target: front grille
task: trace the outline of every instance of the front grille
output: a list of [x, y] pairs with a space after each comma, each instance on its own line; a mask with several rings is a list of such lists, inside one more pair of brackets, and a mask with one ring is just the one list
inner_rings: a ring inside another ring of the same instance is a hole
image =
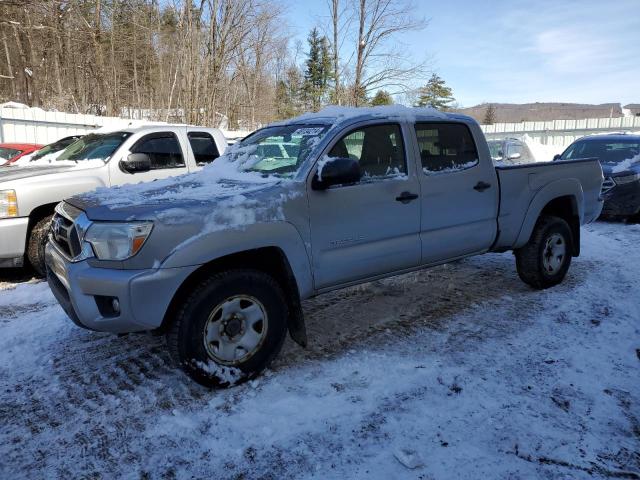
[[52, 240], [59, 248], [63, 252], [70, 258], [76, 258], [81, 252], [81, 246], [79, 236], [73, 220], [82, 212], [66, 204], [62, 203], [56, 209], [51, 225], [51, 236]]
[[615, 187], [616, 185], [615, 181], [610, 177], [606, 177], [602, 185], [601, 194], [603, 194], [609, 191]]

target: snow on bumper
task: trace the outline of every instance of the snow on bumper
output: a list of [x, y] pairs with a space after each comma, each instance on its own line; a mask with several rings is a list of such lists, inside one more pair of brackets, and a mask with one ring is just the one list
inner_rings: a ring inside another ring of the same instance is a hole
[[0, 220], [0, 267], [4, 267], [21, 266], [23, 256], [25, 252], [25, 245], [29, 219], [25, 217], [9, 218]]
[[[48, 242], [45, 252], [48, 282], [54, 295], [69, 317], [79, 326], [93, 330], [117, 333], [126, 333], [139, 331], [152, 330], [160, 326], [170, 302], [180, 285], [197, 266], [163, 269], [127, 270], [92, 267], [86, 260], [75, 263], [69, 262], [55, 246]], [[112, 306], [113, 299], [117, 299], [118, 309], [114, 310]]]

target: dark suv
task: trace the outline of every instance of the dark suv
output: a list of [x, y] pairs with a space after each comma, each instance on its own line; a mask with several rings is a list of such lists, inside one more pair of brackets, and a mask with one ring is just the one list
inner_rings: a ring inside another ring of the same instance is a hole
[[570, 145], [561, 155], [557, 156], [554, 160], [565, 160], [596, 157], [600, 161], [605, 179], [602, 188], [602, 196], [605, 201], [602, 216], [616, 218], [640, 219], [640, 135], [624, 134], [595, 135], [579, 139]]

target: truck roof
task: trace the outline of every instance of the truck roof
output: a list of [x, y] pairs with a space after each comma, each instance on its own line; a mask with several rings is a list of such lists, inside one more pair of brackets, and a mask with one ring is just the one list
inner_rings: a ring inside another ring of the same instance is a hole
[[603, 140], [610, 141], [620, 140], [625, 141], [640, 141], [640, 136], [639, 134], [619, 132], [620, 133], [602, 134], [598, 134], [590, 135], [583, 137], [578, 140], [583, 141], [599, 141]]
[[203, 130], [215, 131], [219, 129], [212, 127], [183, 124], [171, 124], [160, 122], [156, 123], [152, 122], [138, 123], [137, 124], [133, 122], [126, 126], [106, 126], [88, 133], [96, 133], [98, 134], [116, 132], [124, 132], [135, 133], [147, 130], [154, 130], [166, 128], [178, 128], [176, 127]]
[[442, 112], [433, 108], [423, 107], [407, 107], [400, 105], [389, 105], [391, 106], [357, 107], [329, 106], [324, 108], [317, 112], [307, 113], [285, 121], [273, 123], [269, 126], [289, 124], [325, 124], [329, 125], [348, 124], [363, 120], [382, 119], [396, 119], [410, 121], [430, 121], [437, 120], [444, 121], [451, 120], [469, 123], [477, 123], [472, 117], [463, 114]]

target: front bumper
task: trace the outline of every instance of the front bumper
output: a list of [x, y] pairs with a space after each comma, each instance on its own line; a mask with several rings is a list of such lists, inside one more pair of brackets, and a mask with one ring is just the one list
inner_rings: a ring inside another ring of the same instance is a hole
[[[164, 269], [126, 270], [92, 267], [85, 261], [74, 263], [68, 261], [55, 245], [50, 242], [46, 245], [45, 254], [47, 269], [47, 280], [54, 295], [69, 317], [79, 326], [93, 330], [117, 333], [126, 333], [151, 330], [160, 327], [168, 307], [177, 289], [197, 266]], [[120, 307], [117, 313], [105, 314], [99, 303], [105, 298], [117, 298]]]
[[0, 268], [5, 267], [15, 267], [22, 266], [28, 229], [29, 219], [25, 217], [12, 218], [0, 219]]
[[632, 216], [640, 212], [640, 181], [636, 181], [628, 184], [617, 185], [608, 191], [603, 195], [604, 201], [602, 216], [617, 217], [625, 217]]

